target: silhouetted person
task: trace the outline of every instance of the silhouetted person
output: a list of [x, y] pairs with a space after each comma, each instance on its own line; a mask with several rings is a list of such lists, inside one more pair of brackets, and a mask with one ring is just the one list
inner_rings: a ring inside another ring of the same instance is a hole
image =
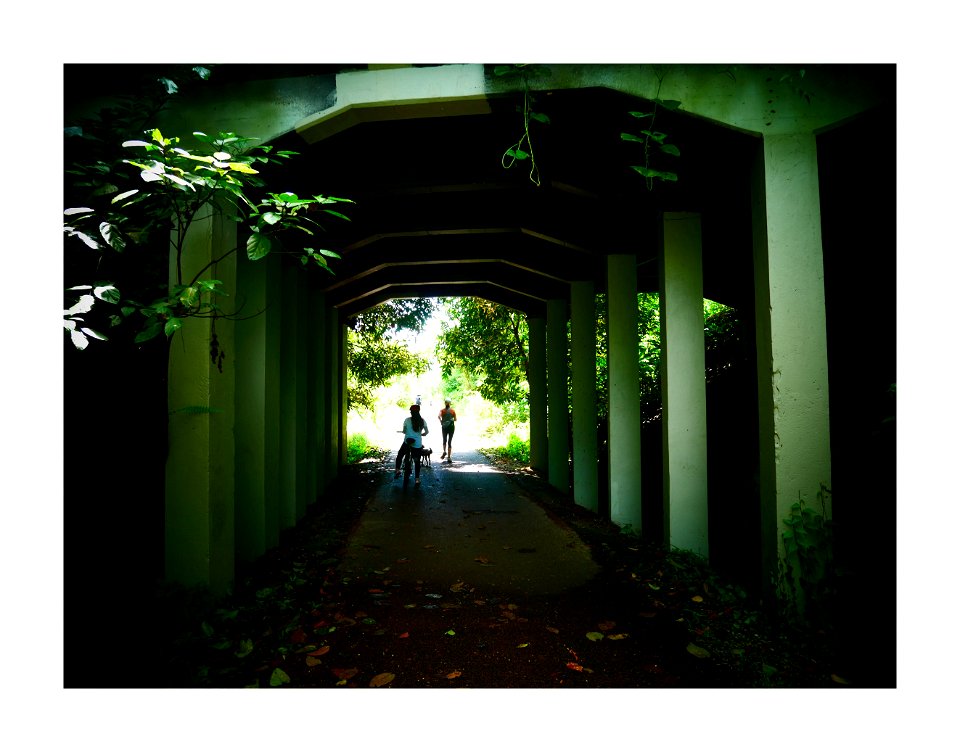
[[396, 466], [395, 479], [400, 477], [402, 460], [408, 452], [413, 452], [413, 458], [415, 466], [415, 485], [419, 486], [420, 480], [422, 437], [430, 433], [420, 413], [420, 406], [415, 404], [410, 406], [410, 416], [404, 420], [402, 431], [404, 435], [404, 441], [399, 450], [396, 459]]
[[444, 408], [439, 412], [438, 417], [441, 424], [443, 452], [441, 455], [441, 461], [446, 457], [448, 462], [452, 462], [452, 439], [454, 434], [457, 417], [455, 410], [452, 410], [450, 401], [446, 399]]

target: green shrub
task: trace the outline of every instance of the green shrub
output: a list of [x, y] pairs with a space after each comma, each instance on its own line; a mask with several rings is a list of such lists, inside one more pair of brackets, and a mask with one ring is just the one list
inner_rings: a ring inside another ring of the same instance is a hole
[[492, 448], [488, 451], [499, 459], [507, 460], [519, 463], [528, 464], [530, 459], [529, 441], [525, 441], [512, 432], [507, 441], [506, 445]]
[[350, 435], [348, 439], [347, 454], [347, 464], [353, 464], [362, 460], [376, 453], [376, 448], [370, 445], [365, 435], [360, 433]]

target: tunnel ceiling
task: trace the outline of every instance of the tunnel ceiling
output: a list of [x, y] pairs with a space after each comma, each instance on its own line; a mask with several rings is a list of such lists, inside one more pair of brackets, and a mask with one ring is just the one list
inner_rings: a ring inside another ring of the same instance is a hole
[[678, 173], [677, 183], [656, 182], [652, 191], [630, 165], [642, 164], [642, 145], [621, 140], [621, 132], [639, 133], [645, 123], [627, 114], [632, 110], [650, 111], [650, 103], [609, 90], [536, 92], [533, 109], [550, 117], [549, 124], [531, 123], [531, 137], [541, 185], [531, 183], [529, 160], [505, 170], [500, 158], [524, 133], [519, 96], [492, 99], [490, 114], [428, 117], [360, 123], [311, 145], [292, 132], [275, 143], [300, 153], [284, 171], [281, 183], [302, 196], [321, 194], [350, 198], [356, 203], [343, 210], [353, 221], [329, 220], [322, 244], [342, 255], [324, 286], [329, 301], [347, 317], [395, 297], [479, 296], [534, 315], [544, 315], [546, 299], [566, 296], [570, 281], [591, 280], [601, 293], [605, 288], [605, 255], [613, 253], [637, 253], [637, 286], [642, 292], [659, 290], [657, 256], [660, 211], [698, 211], [703, 217], [705, 295], [732, 304], [753, 289], [748, 180], [757, 139], [682, 113], [659, 109], [655, 128], [680, 149], [680, 157], [660, 155], [652, 165]]

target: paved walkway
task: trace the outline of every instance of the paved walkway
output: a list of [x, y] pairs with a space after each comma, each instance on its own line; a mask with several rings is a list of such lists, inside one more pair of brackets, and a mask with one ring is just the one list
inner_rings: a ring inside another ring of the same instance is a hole
[[441, 461], [435, 450], [432, 465], [422, 467], [421, 486], [403, 488], [402, 480], [392, 480], [393, 455], [383, 465], [384, 482], [367, 508], [348, 545], [341, 569], [345, 575], [390, 570], [395, 582], [420, 583], [444, 590], [459, 582], [507, 595], [542, 596], [561, 592], [587, 583], [599, 570], [588, 549], [575, 533], [551, 518], [504, 474], [493, 467], [479, 452], [469, 450], [455, 453], [452, 462]]

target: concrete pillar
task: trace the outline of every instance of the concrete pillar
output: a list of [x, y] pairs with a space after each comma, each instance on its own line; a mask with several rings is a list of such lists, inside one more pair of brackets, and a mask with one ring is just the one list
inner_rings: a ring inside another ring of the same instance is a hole
[[[755, 171], [754, 248], [760, 429], [760, 482], [762, 547], [765, 581], [777, 573], [777, 560], [782, 554], [783, 520], [789, 517], [791, 505], [802, 498], [816, 510], [820, 484], [831, 486], [831, 471], [825, 305], [816, 143], [813, 134], [764, 136], [762, 158]], [[828, 499], [827, 518], [831, 516]]]
[[[234, 491], [235, 484], [234, 445], [236, 354], [234, 347], [234, 323], [224, 319], [215, 320], [215, 332], [223, 355], [222, 370], [211, 360], [211, 338], [214, 331], [214, 319], [190, 317], [171, 338], [168, 373], [169, 445], [165, 482], [165, 575], [169, 580], [189, 586], [207, 586], [216, 596], [228, 592], [233, 583], [235, 558]], [[236, 246], [236, 224], [208, 208], [192, 222], [182, 258], [183, 282], [187, 282], [202, 268]], [[204, 272], [200, 279], [220, 279], [224, 291], [233, 297], [236, 287], [236, 254], [231, 254]], [[171, 258], [171, 286], [176, 284], [175, 258]]]
[[299, 416], [297, 398], [298, 352], [298, 270], [293, 264], [285, 264], [282, 269], [282, 317], [280, 375], [280, 483], [279, 521], [281, 531], [294, 526], [297, 519], [297, 453], [298, 433], [297, 428]]
[[530, 317], [528, 321], [529, 340], [528, 369], [530, 424], [530, 460], [532, 469], [545, 473], [548, 466], [547, 440], [548, 431], [547, 426], [546, 339], [546, 319]]
[[547, 301], [547, 360], [548, 442], [548, 478], [551, 485], [565, 493], [569, 491], [569, 402], [568, 389], [569, 365], [567, 326], [567, 301], [558, 299]]
[[598, 508], [597, 428], [596, 421], [596, 324], [594, 287], [592, 282], [574, 282], [571, 286], [571, 328], [573, 467], [574, 499], [576, 503], [596, 513]]
[[616, 254], [608, 257], [607, 264], [608, 313], [609, 471], [610, 513], [611, 521], [621, 526], [630, 526], [631, 532], [642, 533], [641, 496], [641, 426], [637, 326], [637, 303], [636, 258], [633, 254]]
[[348, 439], [347, 431], [348, 417], [348, 333], [346, 325], [342, 324], [338, 327], [338, 350], [338, 394], [337, 411], [338, 427], [337, 442], [338, 455], [337, 469], [347, 463]]
[[670, 212], [664, 214], [660, 269], [661, 378], [663, 409], [663, 463], [664, 539], [671, 546], [708, 556], [707, 438], [701, 226], [699, 214]]
[[279, 444], [277, 421], [279, 367], [280, 297], [280, 257], [274, 254], [254, 263], [241, 253], [238, 257], [238, 301], [248, 318], [237, 323], [235, 340], [237, 381], [236, 388], [236, 542], [238, 559], [251, 562], [277, 543], [276, 503], [278, 483], [277, 464]]
[[345, 432], [346, 396], [346, 366], [345, 362], [346, 350], [346, 327], [340, 323], [339, 311], [332, 309], [327, 322], [327, 334], [326, 357], [328, 378], [327, 463], [327, 472], [328, 482], [337, 477], [342, 455], [345, 462], [346, 443], [341, 432]]
[[308, 465], [308, 487], [314, 500], [322, 494], [326, 486], [326, 465], [324, 461], [326, 444], [327, 384], [329, 377], [326, 371], [326, 322], [325, 295], [311, 288], [308, 303], [309, 307], [308, 368], [308, 413], [309, 417], [307, 461]]
[[295, 346], [296, 352], [295, 411], [296, 427], [295, 460], [296, 466], [295, 487], [296, 503], [295, 514], [296, 522], [305, 516], [307, 507], [315, 498], [308, 486], [308, 442], [307, 433], [309, 420], [308, 403], [308, 376], [309, 372], [307, 340], [311, 333], [310, 323], [308, 317], [307, 284], [308, 280], [306, 271], [298, 265], [295, 271], [295, 282], [297, 291], [296, 304], [296, 314], [297, 320]]

